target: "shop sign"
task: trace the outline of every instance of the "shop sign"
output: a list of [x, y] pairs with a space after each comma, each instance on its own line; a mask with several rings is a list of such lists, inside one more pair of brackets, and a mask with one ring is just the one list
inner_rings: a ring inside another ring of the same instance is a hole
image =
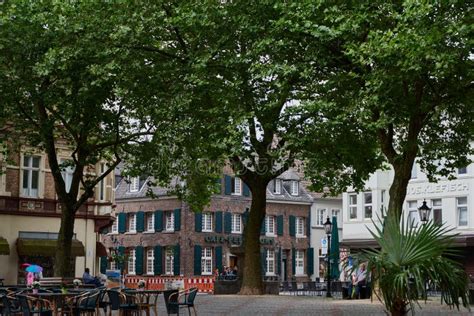
[[[216, 235], [212, 236], [205, 236], [204, 240], [208, 243], [218, 243], [222, 244], [227, 242], [227, 243], [235, 245], [241, 245], [242, 243], [242, 237], [240, 236], [235, 236], [231, 235], [223, 236]], [[260, 240], [260, 244], [263, 245], [274, 245], [274, 238], [269, 238], [261, 237]]]

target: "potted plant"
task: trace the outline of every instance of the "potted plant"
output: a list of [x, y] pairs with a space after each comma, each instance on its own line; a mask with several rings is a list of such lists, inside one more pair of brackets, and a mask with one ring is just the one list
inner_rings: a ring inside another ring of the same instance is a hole
[[79, 288], [80, 285], [82, 285], [82, 281], [79, 279], [74, 279], [73, 282], [73, 284], [76, 289]]
[[459, 308], [461, 299], [462, 305], [469, 309], [468, 296], [468, 278], [460, 263], [452, 259], [459, 253], [452, 245], [456, 235], [449, 234], [453, 230], [431, 222], [415, 227], [410, 223], [389, 217], [383, 221], [382, 225], [377, 225], [374, 221], [375, 231], [370, 231], [380, 248], [367, 250], [356, 256], [358, 262], [367, 262], [367, 270], [370, 274], [372, 285], [378, 287], [378, 291], [372, 291], [385, 306], [388, 312], [393, 316], [405, 315], [410, 311], [414, 313], [415, 304], [420, 300], [427, 300], [427, 289], [426, 285], [428, 281], [435, 285], [443, 293], [441, 299], [449, 306]]
[[38, 282], [37, 280], [33, 282], [32, 285], [32, 290], [34, 294], [38, 293], [38, 291], [41, 285], [39, 281]]
[[138, 290], [144, 291], [143, 290], [145, 289], [146, 285], [146, 281], [144, 279], [140, 279], [137, 286]]

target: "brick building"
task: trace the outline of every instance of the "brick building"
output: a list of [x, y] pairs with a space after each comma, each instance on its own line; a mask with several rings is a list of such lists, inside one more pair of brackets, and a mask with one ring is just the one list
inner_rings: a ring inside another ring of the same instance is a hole
[[[116, 221], [109, 232], [101, 238], [110, 252], [124, 253], [128, 257], [124, 267], [128, 275], [154, 276], [161, 275], [186, 277], [212, 275], [215, 268], [221, 270], [226, 266], [239, 266], [243, 231], [251, 201], [249, 189], [240, 179], [229, 175], [224, 175], [221, 184], [221, 193], [213, 196], [210, 205], [200, 213], [192, 213], [187, 204], [172, 196], [168, 196], [165, 189], [157, 187], [151, 188], [158, 199], [147, 198], [147, 181], [143, 178], [133, 178], [129, 181], [121, 180], [116, 189]], [[310, 211], [312, 198], [300, 183], [299, 175], [289, 170], [268, 185], [267, 192], [267, 213], [260, 237], [262, 262], [266, 278], [285, 280], [295, 279], [299, 281], [308, 280], [308, 276], [313, 275], [314, 257], [313, 250], [310, 246]], [[116, 264], [103, 258], [100, 269], [117, 268]]]

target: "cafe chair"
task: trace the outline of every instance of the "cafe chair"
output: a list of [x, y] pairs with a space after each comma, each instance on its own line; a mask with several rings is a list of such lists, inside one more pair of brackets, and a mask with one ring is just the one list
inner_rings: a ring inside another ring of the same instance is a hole
[[48, 300], [43, 299], [24, 295], [17, 295], [23, 316], [33, 316], [35, 315], [48, 316], [52, 315], [53, 310], [51, 304]]
[[190, 289], [171, 294], [169, 297], [169, 301], [168, 303], [173, 311], [176, 311], [177, 315], [179, 315], [179, 311], [180, 307], [187, 307], [188, 309], [188, 314], [191, 315], [191, 307], [193, 310], [195, 315], [197, 315], [197, 313], [194, 305], [194, 301], [196, 297], [198, 290], [197, 288], [190, 288]]
[[118, 310], [120, 316], [134, 314], [139, 315], [139, 310], [138, 305], [136, 302], [136, 297], [132, 295], [127, 294], [113, 290], [106, 291], [109, 298], [110, 302], [109, 316], [110, 314], [111, 316], [112, 310]]
[[18, 302], [13, 298], [6, 295], [0, 295], [0, 304], [1, 302], [0, 310], [0, 314], [5, 316], [21, 314], [21, 309], [18, 304], [14, 304]]

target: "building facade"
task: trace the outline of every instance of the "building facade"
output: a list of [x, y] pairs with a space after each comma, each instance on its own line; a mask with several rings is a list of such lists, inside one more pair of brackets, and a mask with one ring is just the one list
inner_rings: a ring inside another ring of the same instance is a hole
[[[147, 188], [146, 179], [134, 178], [119, 183], [116, 190], [116, 221], [109, 232], [101, 237], [109, 251], [109, 255], [113, 253], [125, 254], [127, 259], [124, 265], [125, 273], [130, 276], [139, 275], [146, 277], [165, 276], [212, 276], [217, 268], [221, 273], [225, 267], [241, 268], [243, 251], [242, 246], [243, 236], [251, 201], [249, 189], [240, 179], [226, 173], [221, 180], [221, 193], [213, 196], [210, 205], [200, 212], [192, 212], [187, 204], [172, 196], [168, 196], [166, 189], [155, 187], [151, 188], [158, 199], [147, 198]], [[267, 189], [267, 205], [265, 222], [260, 235], [262, 266], [265, 278], [283, 280], [307, 280], [314, 272], [314, 253], [310, 245], [310, 217], [311, 197], [300, 184], [300, 178], [290, 170], [270, 183]], [[107, 268], [118, 268], [116, 263], [104, 258], [101, 265], [103, 271]]]
[[[463, 255], [461, 260], [468, 274], [474, 275], [474, 164], [457, 170], [456, 179], [452, 180], [444, 178], [435, 183], [430, 182], [426, 176], [420, 169], [419, 165], [414, 165], [412, 172], [412, 178], [408, 185], [403, 214], [405, 220], [415, 226], [421, 225], [418, 210], [424, 200], [431, 209], [430, 219], [439, 224], [444, 224], [453, 229], [453, 233], [457, 233], [455, 246], [462, 250]], [[343, 244], [354, 249], [376, 246], [367, 228], [373, 229], [372, 219], [378, 224], [382, 211], [387, 209], [389, 196], [389, 190], [393, 177], [393, 170], [375, 172], [366, 183], [366, 190], [359, 192], [349, 191], [343, 194]]]
[[[43, 277], [53, 276], [54, 257], [56, 249], [56, 242], [60, 225], [61, 207], [57, 199], [54, 183], [46, 154], [34, 148], [23, 147], [17, 152], [11, 152], [8, 157], [0, 156], [0, 278], [4, 278], [4, 284], [20, 284], [24, 282], [24, 272], [20, 265], [24, 263], [37, 264], [43, 266]], [[114, 198], [114, 178], [111, 174], [100, 183], [95, 193], [95, 197], [91, 199], [80, 208], [76, 215], [73, 245], [72, 251], [75, 256], [72, 263], [75, 267], [75, 276], [81, 276], [85, 268], [89, 267], [92, 273], [97, 273], [96, 268], [98, 264], [97, 252], [98, 231], [110, 222], [110, 215]], [[58, 144], [58, 157], [62, 160], [70, 159], [70, 152], [67, 147]], [[62, 173], [66, 183], [70, 182], [73, 170], [69, 168]], [[90, 168], [90, 172], [100, 172], [104, 170], [105, 165], [100, 163]]]

